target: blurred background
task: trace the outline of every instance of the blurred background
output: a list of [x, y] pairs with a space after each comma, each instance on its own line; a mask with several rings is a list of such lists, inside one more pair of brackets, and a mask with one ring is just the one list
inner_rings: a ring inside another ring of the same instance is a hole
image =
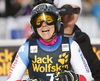
[[[30, 18], [31, 10], [35, 1], [36, 0], [0, 0], [0, 39], [5, 39], [3, 40], [10, 39], [20, 39], [27, 38], [28, 34], [29, 36], [31, 32], [30, 27]], [[100, 37], [100, 14], [99, 16], [100, 12], [100, 0], [82, 0], [83, 5], [82, 3], [83, 10], [77, 23], [81, 29], [85, 32], [92, 38], [96, 38]], [[91, 28], [91, 32], [90, 30]]]
[[[35, 2], [34, 0], [0, 0], [0, 81], [6, 81], [6, 78], [9, 72], [9, 71], [11, 64], [12, 57], [13, 55], [18, 49], [25, 41], [29, 35], [34, 31], [31, 30], [30, 21], [30, 17], [31, 11]], [[82, 5], [83, 9], [81, 14], [77, 22], [78, 27], [79, 26], [81, 30], [88, 34], [91, 40], [92, 46], [93, 44], [93, 49], [97, 56], [100, 61], [100, 0], [82, 0]], [[24, 79], [28, 78], [27, 71], [25, 75], [23, 78]]]

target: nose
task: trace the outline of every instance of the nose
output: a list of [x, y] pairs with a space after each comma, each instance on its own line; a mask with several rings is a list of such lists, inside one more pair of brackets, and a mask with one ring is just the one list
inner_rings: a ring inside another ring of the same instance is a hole
[[42, 27], [46, 27], [47, 26], [46, 22], [43, 22], [42, 25]]

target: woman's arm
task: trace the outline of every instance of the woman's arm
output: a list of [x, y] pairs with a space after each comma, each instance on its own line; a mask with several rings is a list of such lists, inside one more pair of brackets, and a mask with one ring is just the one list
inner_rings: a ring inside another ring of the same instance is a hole
[[28, 58], [28, 42], [26, 43], [20, 47], [19, 51], [18, 51], [15, 59], [13, 63], [12, 64], [11, 69], [10, 67], [10, 71], [7, 78], [7, 81], [12, 81], [21, 80], [28, 66], [29, 61]]
[[[71, 58], [70, 62], [72, 66], [72, 67], [76, 74], [83, 75], [87, 80], [88, 81], [92, 81], [92, 77], [90, 69], [86, 60], [87, 59], [85, 59], [80, 47], [79, 46], [76, 42], [70, 39], [70, 43], [71, 53]], [[80, 81], [81, 81], [81, 80], [80, 79]]]

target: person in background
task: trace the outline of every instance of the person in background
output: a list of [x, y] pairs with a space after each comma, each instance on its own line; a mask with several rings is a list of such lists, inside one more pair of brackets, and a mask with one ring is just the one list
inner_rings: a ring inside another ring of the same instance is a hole
[[[84, 57], [82, 52], [78, 44], [73, 40], [67, 37], [62, 36], [64, 31], [62, 21], [61, 23], [61, 18], [56, 7], [54, 5], [46, 3], [41, 4], [37, 5], [32, 9], [32, 10], [30, 22], [31, 22], [32, 28], [34, 31], [30, 37], [27, 40], [19, 49], [16, 56], [14, 61], [12, 64], [9, 74], [7, 78], [7, 81], [21, 81], [22, 78], [26, 69], [28, 68], [29, 75], [30, 79], [31, 77], [35, 77], [36, 78], [31, 78], [35, 81], [90, 81], [92, 80], [92, 76], [86, 60]], [[73, 69], [74, 71], [74, 72], [70, 70]]]
[[34, 0], [6, 0], [6, 8], [5, 17], [11, 16], [16, 17], [21, 16], [30, 15], [31, 13], [32, 8], [34, 3]]
[[[54, 3], [58, 9], [60, 8], [61, 18], [64, 25], [64, 36], [67, 37], [68, 37], [76, 41], [79, 45], [82, 50], [83, 53], [88, 63], [92, 73], [93, 77], [95, 80], [96, 81], [100, 81], [100, 62], [97, 57], [95, 53], [93, 52], [92, 45], [91, 45], [89, 36], [84, 32], [81, 31], [79, 27], [75, 24], [77, 22], [78, 18], [81, 13], [82, 9], [82, 4], [81, 0], [62, 0], [64, 1], [60, 0], [54, 0]], [[64, 9], [66, 9], [65, 11], [61, 11]], [[91, 27], [90, 28], [91, 30]]]
[[6, 12], [5, 4], [5, 0], [0, 0], [0, 17], [5, 17], [5, 10]]

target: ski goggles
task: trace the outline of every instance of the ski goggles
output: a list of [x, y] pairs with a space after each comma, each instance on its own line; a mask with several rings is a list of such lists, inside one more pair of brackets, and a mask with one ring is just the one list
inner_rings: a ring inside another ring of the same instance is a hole
[[35, 15], [35, 17], [34, 17], [32, 22], [31, 22], [33, 26], [33, 27], [37, 28], [41, 27], [43, 22], [46, 22], [47, 25], [52, 25], [56, 23], [57, 21], [57, 15], [56, 15], [52, 13], [49, 13], [45, 12], [40, 14]]

